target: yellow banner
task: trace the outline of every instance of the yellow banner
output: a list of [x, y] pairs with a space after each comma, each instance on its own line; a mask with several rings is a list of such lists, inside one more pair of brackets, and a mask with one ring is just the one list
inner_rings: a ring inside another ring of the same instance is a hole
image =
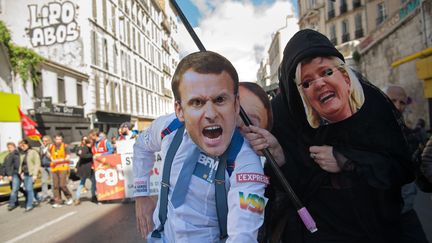
[[0, 92], [0, 103], [2, 107], [2, 112], [0, 112], [0, 122], [18, 122], [20, 121], [20, 117], [18, 112], [18, 108], [20, 105], [20, 96], [15, 94]]

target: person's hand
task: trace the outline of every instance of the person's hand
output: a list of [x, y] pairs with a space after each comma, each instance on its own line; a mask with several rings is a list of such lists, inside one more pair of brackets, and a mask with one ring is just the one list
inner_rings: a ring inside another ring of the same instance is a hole
[[333, 154], [333, 148], [334, 147], [325, 145], [323, 146], [311, 146], [309, 149], [310, 155], [313, 160], [324, 170], [328, 172], [335, 173], [339, 172], [342, 170], [341, 169], [338, 165], [336, 159]]
[[32, 176], [32, 182], [35, 182], [37, 178], [37, 176]]
[[8, 180], [11, 181], [12, 181], [12, 176], [8, 176]]
[[261, 150], [268, 148], [279, 166], [285, 165], [285, 159], [284, 154], [282, 148], [277, 140], [271, 133], [264, 129], [250, 125], [249, 127], [243, 126], [240, 129], [243, 135], [249, 142], [254, 150], [258, 155], [263, 156]]
[[0, 180], [3, 180], [3, 176], [0, 176]]
[[152, 216], [156, 206], [156, 200], [154, 197], [150, 196], [143, 196], [139, 197], [135, 197], [135, 207], [136, 217], [137, 229], [141, 236], [145, 239], [149, 233], [153, 230], [153, 221]]

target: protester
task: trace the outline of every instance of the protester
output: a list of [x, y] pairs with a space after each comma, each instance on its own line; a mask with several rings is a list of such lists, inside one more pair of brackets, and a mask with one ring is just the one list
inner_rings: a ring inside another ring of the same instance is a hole
[[[417, 192], [417, 185], [412, 181], [411, 183], [404, 185], [401, 192], [404, 203], [401, 213], [400, 221], [402, 226], [402, 236], [399, 242], [404, 242], [408, 243], [413, 242], [428, 242], [425, 233], [414, 208], [414, 203]], [[424, 145], [421, 139], [416, 131], [404, 126], [403, 131], [408, 143], [411, 155], [411, 161], [416, 171], [420, 171], [419, 163], [416, 163], [419, 155], [420, 155]], [[408, 104], [408, 97], [404, 89], [401, 86], [393, 85], [385, 87], [384, 91], [395, 106], [398, 111], [403, 115]]]
[[26, 206], [25, 211], [27, 212], [32, 210], [34, 201], [37, 205], [36, 197], [34, 191], [33, 185], [36, 179], [39, 172], [41, 163], [40, 158], [38, 152], [32, 149], [27, 139], [24, 139], [19, 142], [19, 146], [22, 152], [20, 156], [20, 164], [18, 172], [22, 181], [23, 181], [26, 194]]
[[[136, 208], [138, 229], [144, 237], [153, 229], [153, 221], [156, 227], [148, 242], [154, 242], [156, 237], [162, 237], [162, 242], [218, 242], [225, 239], [227, 230], [227, 242], [256, 242], [257, 232], [262, 223], [265, 200], [263, 196], [265, 182], [260, 160], [235, 129], [239, 111], [238, 90], [238, 78], [237, 73], [231, 63], [223, 57], [213, 52], [207, 51], [190, 54], [180, 62], [173, 77], [172, 88], [176, 102], [175, 107], [177, 119], [173, 114], [158, 118], [138, 139], [134, 146], [134, 168], [136, 191]], [[155, 204], [149, 196], [149, 172], [153, 165], [154, 153], [160, 149], [165, 171], [169, 171], [166, 166], [172, 162], [172, 169], [165, 174], [171, 174], [171, 179], [163, 175], [162, 184], [170, 183], [172, 190], [167, 190], [162, 187], [159, 193], [158, 206], [154, 212]], [[264, 180], [249, 180], [241, 175], [253, 175]], [[213, 181], [225, 181], [225, 185]], [[234, 158], [236, 167], [232, 168]], [[153, 220], [150, 218], [154, 210]], [[233, 173], [230, 177], [229, 170]], [[225, 178], [219, 176], [225, 174]], [[228, 163], [227, 167], [222, 164]], [[175, 148], [177, 142], [179, 147]]]
[[2, 168], [3, 168], [2, 177], [7, 177], [11, 185], [11, 193], [9, 199], [8, 210], [11, 211], [18, 206], [18, 193], [20, 186], [21, 181], [19, 174], [20, 160], [20, 156], [15, 144], [12, 142], [8, 142], [7, 145], [8, 153], [4, 160]]
[[432, 183], [432, 136], [431, 136], [426, 144], [426, 145], [422, 153], [422, 157], [421, 170], [423, 174], [429, 183]]
[[69, 173], [69, 156], [67, 146], [63, 141], [63, 136], [60, 134], [56, 134], [54, 137], [54, 144], [51, 145], [49, 151], [49, 156], [51, 160], [51, 168], [53, 179], [54, 203], [52, 206], [53, 208], [57, 208], [61, 207], [63, 202], [61, 198], [61, 193], [62, 191], [66, 198], [65, 205], [72, 205], [73, 202], [72, 195], [67, 186], [67, 182]]
[[[77, 155], [79, 156], [79, 160], [77, 166], [77, 174], [80, 178], [80, 183], [76, 191], [76, 196], [75, 205], [79, 205], [81, 203], [80, 198], [81, 190], [85, 185], [86, 179], [90, 179], [93, 185], [94, 182], [95, 181], [90, 178], [94, 178], [94, 173], [92, 169], [93, 156], [92, 151], [92, 141], [85, 136], [82, 136], [81, 143], [77, 151]], [[91, 190], [92, 198], [96, 198], [96, 191], [92, 189], [94, 188], [92, 184]]]
[[266, 240], [289, 242], [399, 242], [401, 225], [399, 221], [402, 202], [400, 191], [402, 185], [413, 181], [413, 176], [408, 147], [401, 131], [402, 119], [391, 103], [379, 90], [360, 75], [355, 73], [345, 65], [343, 56], [324, 35], [312, 30], [301, 30], [294, 35], [285, 47], [283, 59], [279, 70], [280, 92], [272, 101], [274, 120], [272, 133], [277, 139], [278, 143], [274, 141], [274, 137], [263, 129], [255, 128], [251, 143], [256, 150], [260, 146], [268, 147], [278, 162], [284, 175], [316, 221], [319, 230], [312, 234], [308, 232], [297, 215], [296, 210], [282, 189], [279, 182], [274, 180], [274, 172], [266, 169], [272, 179], [267, 193], [272, 203], [266, 212]]
[[419, 138], [422, 144], [425, 145], [428, 140], [429, 136], [426, 130], [426, 123], [424, 119], [420, 118], [419, 118], [414, 129], [415, 132]]
[[[113, 154], [114, 150], [111, 144], [106, 138], [105, 134], [97, 129], [92, 129], [89, 133], [89, 138], [90, 138], [92, 142], [92, 146], [91, 151], [93, 155], [93, 163], [99, 156], [104, 155]], [[93, 194], [91, 201], [95, 203], [98, 203], [98, 201], [95, 195], [96, 195], [96, 183], [95, 176], [91, 176], [92, 188], [91, 186], [92, 196]], [[95, 170], [95, 168], [92, 169]]]
[[124, 140], [135, 139], [138, 134], [138, 131], [136, 130], [132, 130], [132, 126], [130, 122], [125, 122], [121, 124], [119, 128], [119, 136], [118, 140]]
[[48, 186], [51, 185], [52, 187], [52, 178], [50, 165], [51, 161], [48, 154], [49, 153], [49, 149], [52, 143], [51, 137], [47, 135], [46, 135], [42, 137], [42, 144], [39, 150], [39, 153], [41, 161], [41, 177], [42, 183], [41, 187], [42, 189], [41, 196], [40, 200], [43, 201], [47, 200], [50, 196], [49, 189], [48, 191]]
[[111, 144], [113, 149], [113, 153], [117, 153], [117, 143], [116, 145], [117, 141], [117, 137], [116, 136], [112, 136], [110, 142], [111, 140]]
[[[242, 107], [250, 119], [253, 125], [270, 131], [273, 121], [273, 116], [270, 101], [265, 91], [258, 84], [250, 82], [239, 82], [239, 95], [240, 103]], [[243, 125], [242, 119], [238, 119], [240, 123], [239, 127]]]

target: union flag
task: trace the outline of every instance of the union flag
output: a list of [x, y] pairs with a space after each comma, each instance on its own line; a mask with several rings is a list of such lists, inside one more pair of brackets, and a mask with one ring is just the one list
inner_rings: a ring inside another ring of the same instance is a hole
[[29, 139], [39, 141], [42, 136], [35, 127], [36, 125], [37, 127], [37, 123], [35, 122], [27, 116], [18, 108], [21, 120], [21, 124], [25, 134]]

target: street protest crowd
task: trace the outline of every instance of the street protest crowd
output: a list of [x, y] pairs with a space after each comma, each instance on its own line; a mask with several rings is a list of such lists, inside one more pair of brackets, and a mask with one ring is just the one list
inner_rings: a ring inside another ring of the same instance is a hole
[[[175, 113], [159, 117], [139, 135], [126, 123], [121, 126], [118, 139], [136, 139], [133, 151], [134, 190], [137, 229], [148, 242], [289, 242], [302, 243], [329, 242], [372, 243], [403, 242], [428, 242], [413, 205], [417, 189], [432, 193], [432, 141], [422, 119], [413, 127], [408, 127], [402, 117], [410, 100], [401, 86], [392, 85], [380, 90], [359, 73], [347, 66], [343, 56], [325, 36], [313, 30], [300, 30], [287, 43], [279, 70], [280, 92], [270, 102], [264, 90], [255, 84], [240, 82], [236, 69], [226, 58], [212, 51], [202, 51], [189, 54], [180, 61], [173, 76], [172, 89], [175, 100]], [[73, 197], [66, 184], [69, 171], [67, 146], [63, 143], [61, 135], [55, 135], [53, 143], [48, 136], [43, 137], [39, 153], [31, 149], [26, 139], [19, 142], [19, 152], [13, 143], [8, 144], [9, 154], [3, 163], [2, 174], [11, 180], [10, 210], [15, 209], [17, 194], [22, 181], [26, 196], [26, 212], [47, 196], [47, 179], [38, 198], [31, 187], [40, 169], [44, 178], [52, 178], [53, 208], [74, 204]], [[75, 198], [75, 205], [80, 204], [80, 193], [87, 179], [92, 181], [92, 201], [97, 202], [97, 192], [93, 167], [99, 156], [114, 153], [115, 147], [102, 133], [93, 130], [82, 141], [77, 153], [80, 158], [76, 173], [81, 179]], [[157, 197], [151, 194], [150, 177], [155, 161], [155, 152], [160, 154], [163, 168]], [[263, 153], [263, 149], [270, 151], [279, 170], [272, 169]], [[248, 126], [239, 116], [243, 108], [252, 124]], [[278, 176], [285, 177], [293, 191], [287, 191]], [[302, 202], [305, 207], [293, 203], [293, 197]]]
[[[123, 122], [118, 129], [118, 136], [113, 136], [110, 142], [106, 137], [105, 133], [96, 129], [91, 130], [87, 136], [83, 136], [79, 145], [74, 152], [79, 158], [77, 163], [74, 168], [70, 168], [70, 149], [68, 145], [64, 143], [62, 134], [55, 134], [52, 139], [49, 135], [42, 136], [40, 148], [32, 148], [28, 139], [21, 140], [18, 144], [18, 149], [15, 143], [11, 142], [7, 143], [8, 153], [0, 167], [0, 179], [7, 179], [10, 183], [11, 192], [9, 199], [8, 210], [11, 211], [18, 207], [18, 193], [21, 190], [25, 196], [25, 212], [31, 211], [36, 206], [45, 201], [51, 203], [53, 208], [58, 208], [64, 205], [81, 204], [80, 197], [82, 191], [88, 191], [85, 187], [85, 183], [88, 178], [91, 182], [91, 201], [98, 204], [95, 175], [94, 160], [101, 156], [116, 153], [115, 141], [135, 139], [139, 133], [135, 130], [132, 130], [132, 126], [130, 122]], [[68, 186], [71, 169], [73, 170], [74, 174], [80, 178], [80, 182], [76, 191], [75, 200]], [[41, 191], [39, 194], [34, 188], [34, 184], [40, 173], [41, 179]]]

